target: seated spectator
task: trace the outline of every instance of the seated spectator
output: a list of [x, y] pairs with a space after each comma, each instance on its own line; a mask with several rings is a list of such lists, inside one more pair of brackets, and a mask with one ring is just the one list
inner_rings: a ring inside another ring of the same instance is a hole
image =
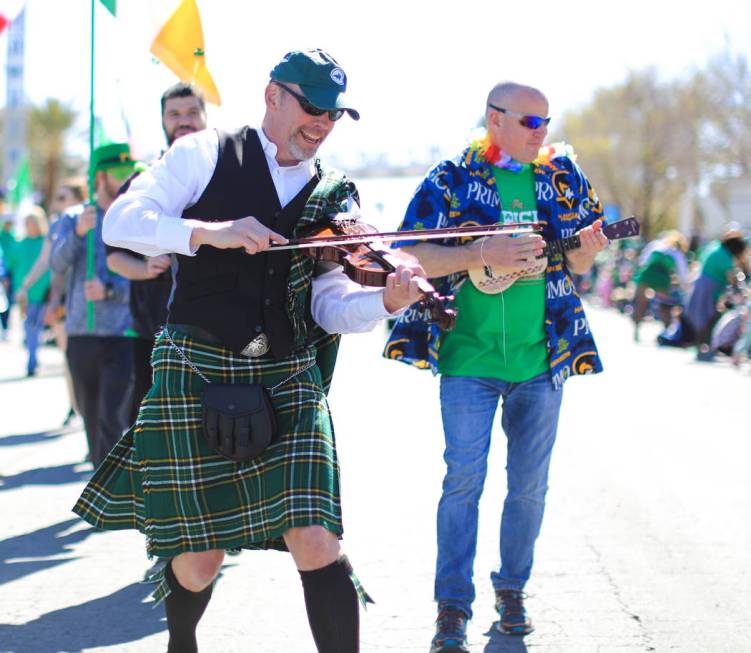
[[700, 256], [700, 273], [693, 286], [684, 312], [686, 320], [694, 330], [698, 361], [710, 361], [714, 358], [710, 346], [711, 331], [719, 316], [717, 304], [727, 285], [737, 282], [737, 272], [746, 270], [745, 256], [747, 249], [743, 234], [737, 226], [730, 225], [720, 239], [710, 242]]

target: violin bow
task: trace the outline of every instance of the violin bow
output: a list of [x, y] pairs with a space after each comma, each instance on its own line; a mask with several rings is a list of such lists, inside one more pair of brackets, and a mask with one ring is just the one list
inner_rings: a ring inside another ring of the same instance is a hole
[[533, 233], [540, 227], [534, 224], [522, 225], [513, 225], [497, 224], [495, 225], [481, 225], [462, 227], [435, 229], [427, 229], [408, 231], [364, 233], [293, 239], [283, 246], [272, 242], [270, 249], [274, 251], [308, 248], [369, 243], [374, 241], [395, 242], [406, 240], [421, 240], [455, 238], [491, 235], [498, 233]]

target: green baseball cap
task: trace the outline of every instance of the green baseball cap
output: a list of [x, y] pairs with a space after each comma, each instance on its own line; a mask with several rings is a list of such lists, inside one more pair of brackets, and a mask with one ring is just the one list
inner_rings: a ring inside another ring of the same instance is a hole
[[109, 143], [95, 149], [92, 153], [92, 167], [95, 172], [100, 171], [105, 171], [119, 181], [125, 180], [133, 174], [145, 170], [146, 166], [141, 162], [133, 160], [131, 156], [130, 148], [128, 143]]
[[272, 70], [270, 74], [271, 80], [297, 84], [306, 98], [317, 108], [326, 110], [339, 109], [346, 110], [352, 119], [359, 120], [360, 116], [358, 111], [351, 107], [343, 97], [347, 84], [347, 79], [346, 75], [335, 59], [321, 49], [314, 49], [301, 51], [292, 51], [286, 54], [283, 58]]

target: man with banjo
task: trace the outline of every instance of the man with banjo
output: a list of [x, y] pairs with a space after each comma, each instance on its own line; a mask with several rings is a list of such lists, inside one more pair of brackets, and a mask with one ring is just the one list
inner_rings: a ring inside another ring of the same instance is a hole
[[538, 89], [510, 82], [497, 84], [489, 93], [486, 109], [487, 132], [453, 161], [441, 161], [427, 174], [408, 207], [401, 229], [410, 230], [504, 223], [517, 226], [522, 233], [497, 235], [473, 240], [403, 241], [399, 246], [416, 257], [441, 295], [454, 295], [458, 316], [454, 330], [444, 333], [424, 321], [419, 307], [410, 309], [396, 323], [384, 355], [441, 374], [441, 398], [447, 470], [437, 517], [438, 552], [435, 584], [438, 618], [431, 653], [467, 653], [466, 630], [475, 594], [472, 580], [478, 521], [478, 503], [484, 483], [491, 430], [498, 403], [502, 400], [502, 425], [507, 437], [507, 492], [501, 522], [499, 569], [491, 574], [502, 633], [524, 636], [533, 630], [523, 605], [523, 590], [531, 572], [534, 545], [541, 526], [551, 454], [556, 435], [563, 383], [570, 375], [599, 372], [602, 368], [571, 274], [586, 272], [608, 241], [601, 228], [602, 206], [567, 145], [542, 147], [549, 121], [547, 99]]

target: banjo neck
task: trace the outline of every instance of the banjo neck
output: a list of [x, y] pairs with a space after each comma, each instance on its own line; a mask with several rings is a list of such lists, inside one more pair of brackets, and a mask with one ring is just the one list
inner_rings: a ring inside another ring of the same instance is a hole
[[[639, 224], [635, 217], [630, 217], [620, 221], [604, 225], [601, 232], [610, 240], [615, 240], [634, 236], [639, 234]], [[543, 252], [543, 256], [558, 255], [581, 247], [581, 240], [578, 234], [565, 238], [547, 242]]]

